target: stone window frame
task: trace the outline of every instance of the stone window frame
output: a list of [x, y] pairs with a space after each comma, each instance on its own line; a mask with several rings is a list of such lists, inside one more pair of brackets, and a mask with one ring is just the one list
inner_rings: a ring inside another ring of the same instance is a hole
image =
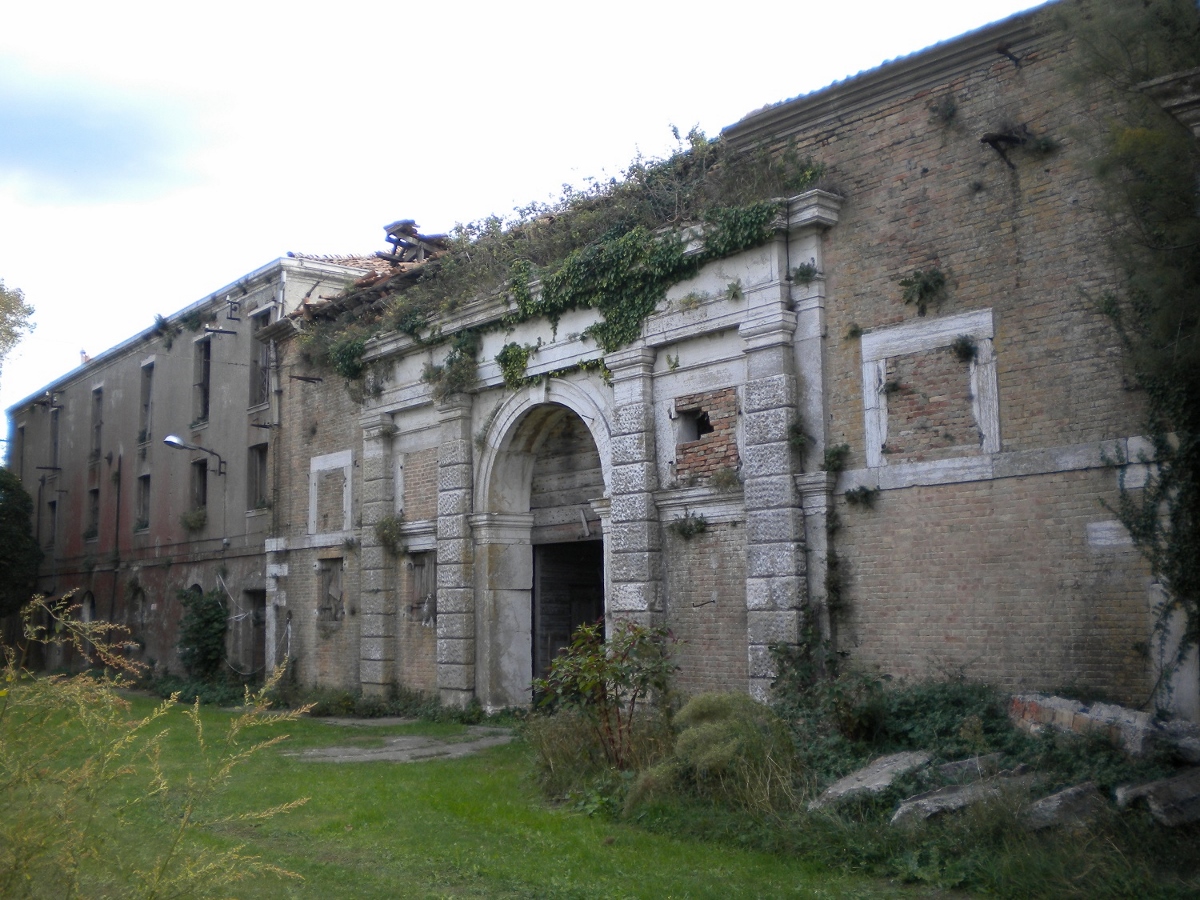
[[330, 471], [341, 470], [344, 478], [343, 487], [343, 524], [341, 529], [328, 534], [339, 534], [351, 531], [352, 511], [352, 485], [353, 451], [347, 450], [310, 458], [309, 489], [309, 504], [307, 528], [307, 535], [321, 535], [317, 528], [319, 478]]
[[975, 356], [968, 365], [972, 411], [982, 437], [981, 449], [984, 454], [999, 453], [1001, 448], [999, 407], [996, 368], [993, 346], [994, 330], [993, 311], [989, 308], [957, 315], [912, 321], [863, 334], [861, 340], [865, 451], [868, 468], [877, 468], [889, 465], [883, 451], [888, 432], [888, 398], [884, 388], [888, 363], [891, 358], [948, 347], [960, 336], [970, 337], [975, 344]]

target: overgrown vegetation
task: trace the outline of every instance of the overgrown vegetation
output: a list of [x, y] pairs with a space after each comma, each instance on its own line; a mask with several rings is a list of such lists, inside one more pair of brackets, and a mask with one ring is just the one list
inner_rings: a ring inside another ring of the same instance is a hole
[[0, 468], [0, 619], [19, 610], [32, 594], [43, 553], [33, 533], [32, 524], [33, 502], [18, 476], [8, 468]]
[[178, 595], [184, 611], [180, 621], [178, 643], [180, 659], [189, 675], [196, 680], [204, 682], [217, 681], [223, 674], [223, 668], [228, 617], [221, 589], [217, 588], [206, 593], [190, 589], [180, 591]]
[[[811, 188], [822, 175], [822, 167], [790, 148], [736, 152], [721, 139], [711, 140], [695, 129], [680, 140], [677, 152], [666, 160], [635, 160], [619, 180], [594, 181], [584, 190], [567, 189], [555, 203], [524, 206], [510, 220], [494, 217], [457, 227], [447, 239], [447, 252], [423, 266], [418, 276], [390, 286], [384, 302], [309, 327], [301, 343], [307, 359], [350, 378], [360, 377], [365, 338], [395, 330], [429, 345], [453, 341], [449, 359], [424, 374], [440, 397], [466, 389], [474, 382], [479, 333], [443, 335], [439, 322], [467, 302], [505, 290], [509, 303], [509, 315], [487, 328], [500, 329], [537, 317], [556, 325], [563, 313], [578, 308], [596, 309], [603, 318], [584, 333], [606, 352], [632, 342], [668, 287], [696, 272], [705, 263], [763, 243], [772, 237], [780, 210], [779, 200]], [[515, 383], [519, 361], [511, 343], [506, 349], [506, 383]], [[703, 232], [703, 246], [699, 253], [685, 252], [689, 227]], [[357, 294], [352, 288], [344, 297], [352, 302]]]
[[907, 304], [915, 304], [919, 318], [925, 316], [929, 305], [941, 302], [946, 292], [946, 279], [944, 273], [936, 267], [925, 269], [918, 269], [900, 281], [902, 299]]
[[404, 534], [403, 530], [404, 520], [402, 515], [393, 514], [384, 516], [374, 526], [375, 535], [380, 544], [386, 551], [394, 556], [403, 555], [407, 550], [404, 540]]
[[1136, 383], [1145, 394], [1145, 428], [1153, 446], [1152, 459], [1130, 460], [1150, 463], [1150, 474], [1143, 489], [1122, 489], [1115, 511], [1149, 562], [1168, 599], [1156, 610], [1158, 635], [1165, 643], [1172, 621], [1181, 624], [1181, 640], [1168, 671], [1200, 642], [1200, 429], [1200, 220], [1195, 197], [1200, 168], [1200, 150], [1190, 130], [1167, 114], [1140, 86], [1148, 80], [1200, 66], [1200, 13], [1191, 0], [1124, 0], [1064, 6], [1051, 14], [1078, 39], [1076, 83], [1090, 98], [1109, 91], [1116, 96], [1120, 112], [1096, 123], [1097, 170], [1111, 216], [1111, 246], [1123, 276], [1118, 289], [1100, 298], [1100, 306], [1120, 333]]
[[[137, 675], [138, 666], [120, 652], [128, 633], [123, 627], [101, 622], [82, 623], [68, 597], [51, 602], [37, 596], [23, 611], [24, 641], [5, 648], [4, 687], [0, 692], [0, 894], [9, 898], [43, 898], [116, 896], [146, 898], [227, 896], [235, 884], [244, 889], [255, 876], [267, 874], [289, 878], [294, 874], [235, 845], [215, 845], [202, 833], [220, 826], [254, 827], [305, 802], [291, 799], [252, 813], [229, 806], [220, 814], [212, 814], [235, 769], [284, 739], [281, 734], [254, 740], [254, 732], [294, 718], [295, 714], [268, 713], [264, 696], [245, 694], [243, 708], [216, 732], [204, 730], [198, 706], [185, 711], [182, 733], [190, 733], [193, 758], [185, 774], [169, 768], [162, 758], [173, 701], [163, 702], [145, 716], [130, 718], [130, 705], [118, 695], [123, 675]], [[104, 668], [97, 674], [37, 678], [23, 668], [24, 654], [35, 644], [65, 645]], [[154, 827], [137, 829], [137, 839], [131, 839], [131, 829], [150, 820]]]

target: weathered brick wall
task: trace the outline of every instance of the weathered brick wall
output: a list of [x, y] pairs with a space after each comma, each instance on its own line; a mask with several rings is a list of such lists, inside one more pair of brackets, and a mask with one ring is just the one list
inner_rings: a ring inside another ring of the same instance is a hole
[[890, 358], [887, 369], [887, 377], [889, 430], [885, 450], [891, 462], [922, 461], [980, 454], [981, 434], [972, 411], [967, 361], [960, 360], [948, 347]]
[[[279, 580], [279, 588], [286, 592], [286, 607], [279, 610], [281, 618], [291, 613], [292, 651], [297, 679], [303, 684], [317, 684], [357, 691], [359, 684], [360, 633], [360, 555], [357, 546], [314, 547], [308, 534], [310, 460], [315, 457], [347, 450], [353, 450], [351, 527], [355, 526], [360, 517], [362, 432], [359, 423], [359, 410], [340, 379], [327, 377], [324, 382], [312, 384], [290, 379], [282, 381], [281, 418], [285, 426], [278, 431], [279, 481], [276, 504], [277, 535], [288, 539], [287, 576]], [[343, 559], [342, 577], [345, 617], [335, 622], [319, 621], [317, 610], [322, 603], [319, 567], [321, 558]], [[342, 473], [332, 472], [318, 479], [318, 532], [340, 530], [342, 523]], [[308, 374], [294, 339], [280, 346], [282, 370]]]
[[437, 447], [406, 454], [404, 465], [404, 514], [407, 521], [430, 520], [437, 518]]
[[746, 691], [748, 682], [746, 636], [745, 572], [745, 528], [731, 524], [716, 524], [686, 540], [664, 529], [667, 622], [678, 641], [674, 654], [680, 669], [675, 678], [676, 688], [686, 696], [708, 691]]
[[734, 387], [721, 390], [683, 395], [675, 399], [675, 410], [682, 414], [703, 414], [712, 430], [695, 440], [679, 443], [676, 448], [676, 477], [684, 483], [707, 482], [715, 472], [723, 469], [736, 470], [740, 464], [737, 443], [737, 396]]
[[[944, 300], [929, 307], [925, 321], [976, 310], [992, 310], [1002, 453], [1063, 447], [1134, 435], [1141, 431], [1138, 396], [1124, 389], [1122, 353], [1117, 335], [1095, 302], [1117, 277], [1106, 246], [1103, 200], [1091, 172], [1093, 152], [1083, 134], [1102, 125], [1109, 101], [1100, 96], [1086, 107], [1063, 80], [1070, 52], [1054, 37], [1013, 46], [1023, 64], [981, 52], [978, 64], [940, 84], [893, 97], [874, 108], [798, 134], [799, 149], [827, 166], [828, 183], [845, 197], [838, 224], [823, 238], [827, 337], [828, 442], [850, 445], [850, 470], [866, 467], [861, 332], [918, 320], [916, 307], [904, 304], [899, 281], [919, 269], [940, 268], [948, 282]], [[1087, 547], [1085, 524], [1111, 518], [1099, 500], [1114, 500], [1114, 474], [1100, 469], [1060, 472], [1048, 461], [1043, 473], [997, 481], [886, 490], [870, 511], [839, 505], [844, 527], [833, 540], [846, 574], [844, 593], [850, 606], [839, 640], [859, 661], [898, 674], [927, 674], [944, 667], [1012, 687], [1084, 683], [1131, 700], [1145, 695], [1148, 674], [1134, 648], [1148, 637], [1146, 571], [1133, 551], [1104, 555]], [[900, 387], [889, 395], [885, 464], [980, 456], [964, 365], [944, 347], [890, 360], [888, 374]], [[1009, 151], [1010, 165], [979, 138], [985, 133], [1023, 126], [1058, 145], [1049, 154], [1018, 147]], [[939, 118], [929, 107], [951, 97], [955, 115]]]
[[852, 651], [855, 663], [904, 677], [959, 673], [1012, 690], [1078, 688], [1099, 690], [1123, 702], [1143, 701], [1147, 690], [1147, 661], [1135, 648], [1148, 637], [1146, 574], [1136, 550], [1088, 546], [1086, 525], [1108, 517], [1097, 500], [1115, 501], [1115, 475], [1109, 469], [882, 492], [870, 509], [839, 504], [841, 527], [836, 537], [848, 609], [839, 619], [839, 644]]

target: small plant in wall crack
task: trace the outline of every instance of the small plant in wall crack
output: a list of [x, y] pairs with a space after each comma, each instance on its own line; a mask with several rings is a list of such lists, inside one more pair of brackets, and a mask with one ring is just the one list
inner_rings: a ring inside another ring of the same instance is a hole
[[953, 353], [958, 360], [965, 363], [969, 363], [975, 359], [977, 354], [977, 347], [973, 339], [967, 335], [960, 335], [951, 343], [950, 348]]
[[693, 537], [707, 531], [708, 525], [706, 518], [702, 515], [694, 514], [685, 509], [684, 514], [674, 519], [668, 527], [671, 531], [684, 540], [689, 540]]
[[184, 513], [180, 517], [180, 523], [188, 532], [194, 532], [202, 530], [207, 525], [207, 509], [204, 507], [197, 507]]
[[809, 286], [820, 274], [815, 264], [815, 260], [810, 260], [809, 262], [801, 264], [794, 268], [792, 272], [793, 282], [802, 286]]
[[845, 492], [844, 496], [847, 503], [853, 506], [860, 506], [864, 508], [873, 508], [876, 498], [880, 492], [878, 488], [869, 488], [865, 486], [859, 486]]
[[529, 357], [536, 347], [527, 344], [523, 345], [511, 342], [505, 345], [494, 358], [498, 364], [505, 384], [509, 389], [516, 390], [525, 385], [527, 366]]
[[729, 467], [722, 467], [713, 472], [710, 479], [710, 486], [720, 492], [729, 492], [737, 490], [741, 488], [742, 482], [736, 469]]
[[406, 553], [407, 549], [403, 541], [403, 517], [398, 515], [388, 515], [380, 519], [374, 527], [376, 537], [382, 547], [393, 556], [398, 556]]
[[849, 456], [850, 450], [849, 445], [844, 443], [826, 448], [822, 465], [821, 467], [824, 471], [836, 474], [844, 470]]
[[939, 303], [944, 299], [946, 292], [946, 277], [940, 269], [934, 268], [916, 270], [910, 275], [898, 282], [902, 290], [901, 295], [905, 303], [916, 305], [919, 318], [925, 316], [929, 305], [933, 303]]

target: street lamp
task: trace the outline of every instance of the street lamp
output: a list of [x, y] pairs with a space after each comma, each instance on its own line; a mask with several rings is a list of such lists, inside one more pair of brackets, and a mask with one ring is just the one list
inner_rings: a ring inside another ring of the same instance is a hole
[[226, 474], [226, 464], [219, 453], [210, 449], [185, 441], [177, 435], [172, 434], [167, 436], [163, 440], [164, 444], [177, 449], [184, 449], [199, 452], [203, 452], [216, 458], [218, 463], [217, 475], [222, 476]]

